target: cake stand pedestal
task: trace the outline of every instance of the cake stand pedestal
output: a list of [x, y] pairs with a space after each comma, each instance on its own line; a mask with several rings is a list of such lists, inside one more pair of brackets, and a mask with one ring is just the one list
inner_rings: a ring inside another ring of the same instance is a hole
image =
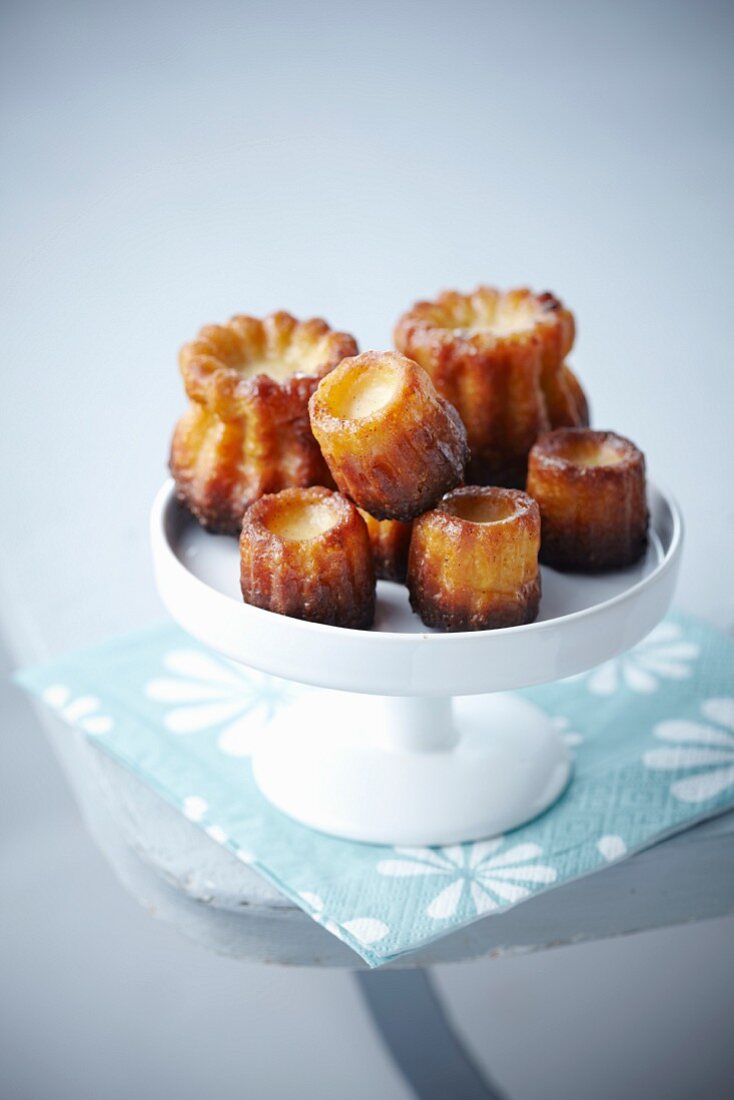
[[440, 634], [427, 630], [410, 609], [404, 587], [379, 581], [375, 629], [359, 631], [303, 622], [244, 605], [239, 593], [237, 540], [205, 533], [177, 502], [171, 481], [161, 488], [152, 509], [151, 532], [157, 585], [167, 609], [186, 631], [224, 656], [267, 673], [330, 690], [306, 693], [273, 720], [253, 758], [254, 776], [264, 795], [283, 812], [311, 827], [354, 840], [397, 845], [451, 844], [490, 836], [521, 825], [549, 807], [563, 791], [572, 773], [568, 751], [546, 714], [507, 691], [562, 678], [585, 671], [640, 642], [665, 614], [673, 594], [682, 545], [682, 520], [673, 499], [650, 486], [651, 538], [645, 559], [628, 569], [595, 577], [544, 571], [540, 619], [531, 625], [493, 631]]
[[571, 766], [567, 749], [542, 712], [521, 698], [506, 694], [457, 698], [355, 697], [342, 693], [313, 693], [275, 718], [253, 759], [254, 775], [263, 793], [281, 810], [316, 829], [351, 839], [403, 845], [447, 844], [502, 833], [539, 814], [557, 798], [569, 779]]

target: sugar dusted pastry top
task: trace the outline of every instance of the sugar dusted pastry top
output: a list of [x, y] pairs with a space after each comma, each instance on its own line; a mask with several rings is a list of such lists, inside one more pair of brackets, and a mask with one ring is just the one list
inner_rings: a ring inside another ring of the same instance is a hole
[[564, 361], [574, 341], [574, 317], [552, 293], [536, 294], [525, 288], [504, 292], [483, 285], [471, 293], [446, 291], [432, 301], [420, 301], [400, 317], [395, 329], [395, 346], [426, 369], [439, 392], [456, 407], [467, 429], [471, 457], [467, 470], [467, 480], [475, 484], [495, 484], [521, 488], [525, 482], [528, 453], [538, 435], [550, 428], [588, 423], [588, 408], [582, 388]]
[[560, 363], [573, 345], [575, 326], [572, 313], [550, 292], [537, 294], [526, 288], [502, 291], [486, 286], [482, 286], [467, 294], [452, 290], [441, 293], [432, 301], [419, 301], [401, 317], [396, 328], [396, 344], [405, 354], [409, 354], [408, 345], [414, 348], [431, 346], [435, 349], [446, 343], [465, 345], [466, 349], [494, 347], [500, 343], [515, 344], [531, 342], [539, 343], [544, 354]]
[[461, 482], [468, 455], [466, 431], [455, 409], [437, 393], [429, 376], [417, 363], [394, 352], [370, 352], [347, 358], [320, 383], [309, 403], [310, 423], [336, 484], [345, 495], [378, 520], [396, 519], [406, 523], [433, 505], [445, 493]]
[[298, 388], [298, 381], [304, 378], [319, 380], [346, 356], [357, 354], [357, 347], [352, 335], [331, 330], [326, 322], [317, 318], [301, 321], [284, 311], [277, 311], [261, 319], [240, 314], [225, 324], [204, 326], [193, 341], [185, 345], [180, 352], [179, 363], [186, 391], [190, 399], [209, 408], [224, 421], [238, 419], [259, 390], [279, 388], [286, 390]]
[[308, 400], [321, 379], [345, 356], [356, 353], [356, 343], [349, 334], [332, 331], [323, 319], [300, 321], [282, 310], [261, 319], [239, 315], [222, 325], [207, 325], [180, 352], [180, 367], [190, 405], [175, 427], [170, 463], [179, 498], [209, 531], [238, 534], [245, 508], [260, 497], [290, 487], [333, 484], [308, 422]]

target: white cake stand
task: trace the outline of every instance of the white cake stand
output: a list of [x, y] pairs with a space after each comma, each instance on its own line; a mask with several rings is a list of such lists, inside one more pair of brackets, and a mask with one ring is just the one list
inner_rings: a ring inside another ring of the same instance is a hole
[[682, 544], [682, 520], [675, 502], [658, 488], [650, 486], [651, 538], [646, 558], [632, 568], [598, 576], [570, 575], [543, 568], [540, 619], [531, 625], [494, 631], [442, 634], [426, 629], [410, 608], [404, 587], [379, 581], [376, 624], [367, 632], [302, 622], [245, 605], [239, 591], [239, 558], [236, 538], [206, 534], [178, 503], [170, 480], [160, 489], [151, 512], [151, 534], [157, 586], [170, 615], [191, 635], [230, 659], [277, 676], [331, 690], [307, 693], [273, 720], [252, 760], [256, 780], [264, 795], [283, 812], [316, 829], [349, 839], [398, 845], [450, 844], [498, 834], [528, 821], [550, 806], [564, 790], [571, 773], [569, 753], [548, 718], [537, 707], [504, 692], [578, 674], [632, 647], [656, 625], [669, 607], [676, 580]]

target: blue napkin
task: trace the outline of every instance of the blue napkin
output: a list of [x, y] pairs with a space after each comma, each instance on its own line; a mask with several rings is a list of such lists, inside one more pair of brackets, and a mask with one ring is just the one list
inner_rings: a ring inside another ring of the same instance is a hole
[[550, 715], [575, 755], [575, 779], [562, 799], [539, 819], [500, 838], [440, 848], [389, 848], [333, 839], [296, 824], [266, 803], [254, 783], [248, 757], [271, 717], [307, 689], [243, 668], [210, 653], [169, 622], [19, 673], [18, 682], [134, 772], [216, 841], [257, 871], [375, 967], [490, 914], [498, 913], [544, 890], [595, 870], [734, 805], [734, 645], [728, 638], [679, 613], [662, 622], [637, 648], [589, 673], [522, 693]]

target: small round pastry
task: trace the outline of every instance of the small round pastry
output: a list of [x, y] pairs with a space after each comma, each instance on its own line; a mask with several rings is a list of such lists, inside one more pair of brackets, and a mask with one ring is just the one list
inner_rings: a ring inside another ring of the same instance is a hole
[[433, 301], [418, 302], [398, 320], [394, 336], [397, 349], [426, 368], [439, 392], [456, 407], [467, 429], [471, 456], [466, 479], [474, 483], [524, 487], [529, 449], [540, 433], [554, 427], [584, 424], [589, 416], [586, 400], [577, 379], [563, 363], [574, 342], [575, 328], [573, 315], [552, 293], [535, 294], [526, 288], [502, 292], [483, 285], [469, 295], [448, 290]]
[[180, 499], [206, 528], [215, 532], [238, 533], [245, 508], [263, 494], [289, 487], [333, 484], [308, 422], [308, 400], [321, 378], [345, 356], [355, 354], [358, 346], [349, 334], [334, 331], [320, 318], [300, 322], [286, 312], [276, 312], [262, 319], [238, 315], [225, 325], [206, 326], [180, 353], [180, 369], [191, 405], [175, 428], [169, 463]]
[[616, 569], [632, 564], [644, 554], [647, 544], [648, 517], [644, 455], [632, 442], [612, 432], [583, 429], [560, 429], [541, 436], [530, 452], [527, 491], [539, 504], [542, 522], [541, 561], [560, 570], [597, 571]]
[[377, 520], [366, 511], [359, 509], [366, 524], [371, 544], [376, 576], [381, 579], [402, 583], [406, 580], [408, 554], [413, 523], [405, 523], [398, 520]]
[[449, 631], [471, 631], [516, 626], [532, 622], [537, 616], [541, 592], [538, 554], [540, 543], [540, 515], [537, 503], [522, 491], [496, 487], [464, 487], [447, 495], [434, 510], [423, 515], [414, 523], [409, 555], [408, 584], [411, 605], [426, 625]]
[[321, 487], [303, 489], [293, 488], [262, 497], [248, 508], [243, 519], [240, 540], [240, 579], [243, 598], [246, 603], [280, 614], [313, 622], [367, 630], [373, 624], [375, 608], [375, 577], [370, 544], [365, 523], [352, 503], [339, 494]]
[[393, 352], [369, 352], [346, 359], [320, 382], [309, 404], [312, 429], [339, 490], [378, 520], [397, 519], [406, 523], [432, 506], [446, 492], [461, 482], [468, 455], [466, 432], [455, 409], [437, 393], [427, 373], [414, 362]]

